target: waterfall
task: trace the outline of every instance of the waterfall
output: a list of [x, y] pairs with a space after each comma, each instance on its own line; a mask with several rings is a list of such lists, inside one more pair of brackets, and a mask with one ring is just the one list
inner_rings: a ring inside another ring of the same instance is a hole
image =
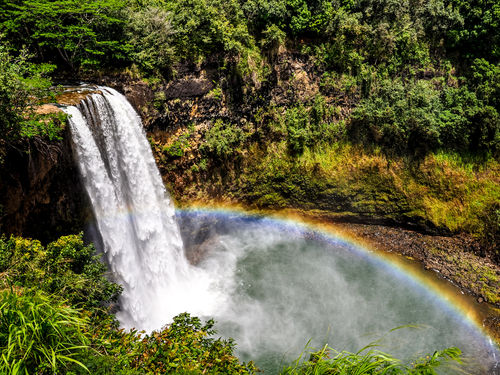
[[[209, 239], [210, 253], [194, 268], [186, 259], [172, 201], [164, 186], [139, 117], [123, 95], [109, 88], [100, 87], [77, 107], [66, 106], [78, 166], [90, 201], [107, 260], [114, 277], [124, 288], [117, 317], [123, 327], [150, 331], [168, 324], [175, 315], [186, 311], [201, 318], [214, 317], [218, 322], [217, 328], [223, 337], [235, 337], [243, 360], [256, 359], [259, 367], [273, 373], [282, 365], [285, 352], [296, 359], [306, 342], [316, 336], [310, 345], [318, 347], [328, 336], [335, 346], [356, 350], [372, 341], [367, 332], [378, 332], [384, 334], [395, 327], [410, 324], [427, 325], [433, 328], [422, 335], [417, 332], [394, 333], [400, 356], [408, 358], [425, 350], [458, 346], [470, 357], [493, 369], [497, 370], [497, 348], [449, 304], [442, 301], [395, 267], [391, 270], [364, 250], [305, 229], [263, 218], [240, 218], [234, 214], [207, 216], [207, 222], [222, 229]], [[207, 228], [202, 215], [193, 213], [192, 225]]]
[[117, 316], [123, 326], [148, 330], [157, 329], [170, 321], [173, 316], [183, 311], [200, 312], [198, 306], [206, 306], [210, 298], [207, 294], [207, 282], [200, 271], [189, 265], [184, 255], [182, 241], [175, 217], [175, 211], [170, 197], [164, 186], [139, 117], [123, 95], [110, 88], [99, 87], [100, 92], [93, 93], [77, 107], [70, 106], [63, 109], [70, 115], [69, 122], [75, 150], [76, 158], [102, 240], [106, 257], [116, 281], [124, 287], [120, 302], [120, 311]]

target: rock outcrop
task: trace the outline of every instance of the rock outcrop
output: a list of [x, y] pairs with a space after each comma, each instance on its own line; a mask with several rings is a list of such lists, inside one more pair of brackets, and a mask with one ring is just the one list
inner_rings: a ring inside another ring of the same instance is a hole
[[13, 146], [6, 146], [6, 153], [0, 166], [0, 185], [1, 231], [8, 235], [12, 234], [35, 238], [45, 243], [63, 235], [77, 233], [83, 229], [85, 218], [88, 212], [83, 189], [80, 183], [77, 168], [74, 163], [69, 131], [65, 129], [65, 135], [62, 141], [53, 143], [37, 138], [21, 142]]

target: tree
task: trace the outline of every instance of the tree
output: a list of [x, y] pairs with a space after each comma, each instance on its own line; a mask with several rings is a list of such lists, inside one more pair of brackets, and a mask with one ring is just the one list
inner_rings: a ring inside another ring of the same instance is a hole
[[459, 50], [462, 56], [470, 60], [477, 58], [485, 58], [491, 61], [498, 62], [500, 58], [500, 3], [496, 0], [453, 0], [453, 4], [458, 7], [464, 21], [463, 27], [453, 29], [449, 33], [449, 45]]
[[0, 138], [11, 140], [18, 138], [21, 134], [23, 128], [34, 115], [34, 110], [36, 106], [42, 103], [44, 99], [51, 98], [52, 94], [50, 88], [52, 84], [46, 75], [54, 69], [54, 65], [44, 64], [36, 65], [29, 62], [28, 59], [30, 57], [25, 49], [21, 50], [19, 55], [15, 57], [8, 52], [6, 44], [0, 44]]
[[172, 13], [172, 24], [176, 34], [174, 39], [176, 47], [177, 56], [181, 58], [187, 58], [193, 61], [197, 61], [213, 52], [222, 52], [235, 55], [241, 52], [252, 43], [248, 32], [246, 19], [237, 0], [179, 0], [167, 4], [166, 10]]
[[133, 61], [147, 71], [152, 71], [156, 69], [164, 69], [172, 64], [175, 54], [172, 43], [174, 33], [171, 23], [170, 14], [162, 9], [157, 7], [148, 7], [137, 10], [127, 8], [127, 23], [126, 34], [132, 47], [130, 55]]
[[0, 10], [0, 19], [3, 31], [12, 42], [15, 49], [20, 50], [24, 45], [28, 45], [32, 53], [36, 54], [39, 61], [49, 61], [54, 54], [73, 69], [79, 65], [86, 66], [96, 66], [103, 60], [119, 59], [124, 57], [124, 53], [128, 47], [121, 39], [121, 25], [123, 21], [117, 17], [119, 11], [125, 5], [119, 0], [95, 0], [91, 1], [65, 0], [58, 1], [50, 0], [14, 0], [4, 3]]

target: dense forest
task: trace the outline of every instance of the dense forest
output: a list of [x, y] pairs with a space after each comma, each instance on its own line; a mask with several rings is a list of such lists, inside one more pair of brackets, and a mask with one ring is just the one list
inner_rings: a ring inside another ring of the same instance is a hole
[[[48, 81], [43, 79], [53, 70], [108, 70], [134, 67], [147, 77], [176, 77], [176, 63], [183, 61], [199, 62], [215, 54], [227, 68], [234, 68], [244, 84], [247, 80], [265, 83], [270, 73], [269, 64], [280, 47], [291, 41], [299, 44], [300, 51], [312, 57], [324, 88], [360, 94], [359, 104], [353, 112], [346, 134], [350, 141], [380, 148], [386, 153], [417, 158], [439, 150], [479, 153], [485, 157], [498, 154], [500, 141], [497, 93], [499, 89], [499, 5], [494, 1], [397, 1], [190, 1], [137, 2], [99, 1], [89, 3], [42, 1], [3, 2], [1, 11], [2, 37], [2, 128], [2, 137], [13, 137], [20, 121], [12, 107], [25, 114], [33, 97], [45, 97]], [[329, 131], [314, 123], [307, 126], [289, 121], [290, 147], [297, 152], [315, 143], [315, 133]], [[22, 92], [31, 92], [28, 99]]]
[[[453, 233], [466, 232], [482, 243], [481, 256], [488, 255], [499, 264], [500, 228], [500, 2], [491, 0], [173, 0], [2, 0], [0, 7], [0, 164], [9, 149], [26, 147], [22, 140], [37, 139], [47, 143], [61, 141], [66, 117], [63, 113], [39, 114], [38, 105], [55, 102], [61, 88], [54, 86], [55, 77], [77, 80], [81, 77], [123, 74], [140, 77], [152, 87], [180, 78], [179, 65], [201, 66], [207, 59], [216, 62], [220, 76], [230, 76], [236, 87], [228, 88], [216, 82], [210, 98], [227, 98], [228, 106], [252, 107], [252, 126], [215, 117], [186, 173], [233, 173], [236, 163], [246, 176], [240, 186], [246, 198], [270, 208], [287, 206], [288, 201], [299, 202], [323, 183], [314, 180], [353, 161], [358, 166], [340, 179], [347, 184], [357, 174], [371, 190], [385, 185], [390, 210], [392, 199], [398, 200], [396, 212], [406, 206], [408, 221], [429, 223]], [[0, 374], [142, 374], [146, 373], [213, 374], [243, 374], [258, 371], [253, 363], [241, 364], [234, 354], [235, 342], [214, 339], [213, 320], [205, 323], [185, 313], [161, 331], [150, 333], [120, 330], [112, 312], [122, 287], [106, 279], [106, 265], [100, 262], [93, 245], [85, 246], [81, 235], [64, 236], [50, 243], [4, 235], [0, 240]], [[297, 374], [328, 373], [357, 366], [368, 374], [431, 374], [446, 359], [459, 360], [459, 349], [451, 348], [417, 360], [411, 368], [382, 352], [338, 353], [330, 359], [321, 351], [311, 353], [309, 361], [284, 367], [283, 373]], [[305, 101], [287, 92], [288, 103], [280, 104], [268, 98], [277, 81], [275, 67], [289, 51], [306, 58], [320, 83], [320, 90]], [[162, 147], [150, 143], [159, 156], [159, 168], [181, 159], [195, 130], [187, 128], [185, 135]], [[152, 104], [159, 113], [168, 113], [167, 99], [159, 91]], [[483, 291], [492, 303], [500, 300], [492, 288]], [[424, 183], [429, 198], [416, 194]], [[335, 102], [325, 100], [328, 95], [340, 98]], [[262, 156], [262, 143], [270, 152]], [[347, 191], [339, 184], [337, 195]]]

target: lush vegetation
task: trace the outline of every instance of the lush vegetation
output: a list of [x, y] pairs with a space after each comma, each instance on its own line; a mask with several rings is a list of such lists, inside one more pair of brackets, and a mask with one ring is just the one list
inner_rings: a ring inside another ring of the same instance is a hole
[[[64, 236], [44, 247], [38, 241], [16, 237], [0, 238], [0, 353], [0, 373], [5, 374], [123, 374], [255, 374], [257, 370], [253, 363], [243, 364], [233, 354], [236, 344], [231, 340], [215, 339], [214, 320], [209, 320], [203, 324], [200, 320], [185, 313], [174, 318], [173, 322], [160, 330], [147, 334], [133, 330], [127, 332], [117, 327], [117, 322], [109, 309], [111, 303], [115, 303], [121, 291], [120, 286], [109, 281], [106, 277], [106, 267], [94, 254], [94, 246], [84, 246], [80, 235]], [[460, 363], [460, 351], [455, 348], [435, 353], [430, 358], [422, 359], [411, 369], [390, 355], [372, 350], [377, 342], [355, 354], [343, 352], [338, 353], [325, 347], [321, 351], [311, 354], [310, 360], [303, 363], [299, 360], [282, 371], [286, 374], [330, 373], [333, 369], [341, 370], [347, 374], [355, 369], [361, 374], [371, 374], [380, 373], [381, 369], [393, 369], [389, 373], [434, 374], [434, 368], [440, 365], [440, 358], [448, 357]], [[328, 352], [335, 353], [334, 359], [329, 359]], [[359, 372], [362, 363], [367, 365]], [[319, 367], [323, 367], [323, 372], [318, 372]]]
[[[280, 45], [300, 50], [315, 61], [315, 73], [322, 76], [323, 91], [335, 90], [346, 91], [347, 81], [355, 105], [347, 131], [351, 142], [380, 147], [388, 154], [421, 157], [438, 150], [468, 151], [498, 154], [500, 147], [500, 104], [499, 33], [500, 9], [494, 1], [427, 0], [405, 2], [365, 0], [244, 0], [97, 0], [85, 3], [72, 0], [8, 0], [0, 8], [0, 30], [4, 35], [1, 51], [3, 64], [2, 117], [3, 137], [14, 134], [37, 100], [43, 97], [50, 82], [42, 78], [56, 65], [61, 69], [106, 69], [136, 65], [144, 74], [168, 77], [175, 76], [177, 63], [184, 61], [199, 63], [212, 54], [220, 57], [222, 68], [241, 78], [243, 85], [260, 88], [260, 83], [271, 79], [273, 58]], [[287, 130], [298, 152], [308, 136], [298, 123]], [[291, 107], [289, 117], [301, 109]], [[27, 63], [27, 56], [38, 65]]]
[[[1, 52], [8, 62], [1, 66], [5, 72], [5, 97], [2, 101], [3, 136], [28, 135], [36, 131], [20, 130], [34, 104], [43, 97], [50, 81], [42, 79], [56, 64], [59, 70], [101, 71], [134, 66], [145, 76], [168, 79], [176, 76], [177, 63], [184, 62], [199, 64], [210, 55], [220, 59], [220, 70], [228, 73], [242, 86], [229, 89], [226, 96], [232, 101], [239, 97], [237, 90], [247, 94], [241, 101], [269, 113], [273, 112], [273, 104], [262, 100], [275, 77], [273, 71], [276, 54], [287, 49], [304, 54], [314, 63], [313, 73], [321, 78], [321, 96], [298, 99], [292, 95], [288, 104], [276, 110], [285, 114], [282, 123], [292, 152], [298, 155], [306, 148], [318, 148], [318, 143], [333, 144], [342, 135], [344, 140], [368, 148], [378, 148], [389, 157], [401, 157], [418, 160], [438, 151], [465, 152], [497, 157], [500, 152], [500, 101], [499, 32], [500, 10], [494, 1], [429, 0], [400, 2], [388, 0], [268, 0], [99, 0], [83, 3], [72, 0], [8, 0], [0, 8], [0, 32], [5, 33]], [[222, 126], [219, 119], [214, 126], [221, 131], [221, 139], [229, 136], [226, 146], [216, 142], [218, 131], [211, 132], [204, 150], [221, 157], [245, 135], [237, 128], [230, 131], [231, 123]], [[349, 108], [349, 115], [335, 116], [341, 102], [325, 104], [322, 94], [345, 98]], [[167, 153], [179, 158], [182, 148], [179, 144]], [[336, 136], [321, 137], [330, 127]], [[312, 118], [305, 117], [311, 107]], [[7, 82], [17, 82], [14, 89]]]
[[[275, 208], [287, 206], [406, 220], [458, 232], [467, 231], [482, 239], [496, 255], [500, 241], [500, 114], [500, 7], [497, 1], [427, 0], [114, 0], [4, 0], [0, 5], [0, 162], [4, 147], [27, 137], [51, 142], [59, 140], [64, 114], [39, 115], [38, 105], [56, 100], [51, 74], [67, 77], [130, 69], [154, 82], [177, 78], [179, 63], [201, 64], [207, 57], [218, 63], [220, 75], [231, 79], [224, 87], [219, 83], [206, 97], [224, 103], [236, 114], [245, 113], [245, 123], [215, 117], [205, 133], [188, 173], [202, 173], [217, 181], [224, 179], [231, 193], [250, 203]], [[214, 338], [213, 321], [202, 324], [200, 320], [183, 313], [161, 331], [149, 334], [121, 331], [108, 308], [117, 302], [122, 287], [106, 279], [106, 266], [96, 257], [94, 246], [84, 246], [81, 236], [65, 236], [43, 247], [39, 241], [12, 237], [0, 239], [0, 373], [134, 374], [153, 373], [254, 373], [254, 364], [241, 364], [233, 354], [235, 343]], [[409, 368], [390, 356], [371, 348], [357, 353], [336, 352], [328, 348], [312, 352], [309, 360], [285, 367], [283, 373], [298, 374], [343, 372], [372, 373], [431, 373], [442, 357], [458, 358], [456, 349], [439, 352]], [[279, 64], [287, 66], [287, 58], [298, 54], [312, 64], [307, 73], [320, 79], [320, 90], [311, 96], [298, 95], [293, 86], [294, 74], [287, 78], [292, 83], [285, 87], [279, 75], [278, 55], [287, 56]], [[189, 151], [194, 130], [160, 148], [162, 163], [182, 159]], [[158, 92], [154, 101], [160, 113], [168, 108], [164, 93]], [[280, 104], [272, 100], [271, 90], [279, 86], [284, 90]]]
[[256, 372], [253, 363], [241, 364], [233, 354], [235, 343], [230, 340], [214, 339], [213, 320], [202, 324], [200, 320], [186, 313], [175, 317], [173, 323], [156, 332], [146, 334], [132, 330], [128, 332], [118, 329], [116, 320], [109, 310], [110, 305], [116, 302], [122, 289], [119, 285], [108, 281], [106, 267], [95, 254], [94, 245], [84, 246], [81, 236], [72, 235], [63, 237], [43, 247], [39, 241], [15, 237], [0, 239], [0, 347], [1, 354], [0, 369], [1, 374], [148, 374], [181, 373], [199, 374], [203, 373], [246, 374]]
[[38, 136], [47, 137], [51, 140], [60, 140], [60, 126], [65, 120], [63, 114], [51, 115], [36, 114], [37, 107], [47, 101], [54, 101], [54, 92], [51, 81], [47, 76], [56, 66], [44, 63], [35, 65], [29, 61], [30, 56], [24, 48], [15, 56], [9, 52], [6, 44], [0, 44], [0, 138], [6, 141], [13, 141], [23, 137], [33, 137]]
[[0, 364], [0, 371], [5, 374], [54, 373], [72, 363], [80, 364], [75, 358], [80, 350], [86, 347], [88, 340], [84, 334], [82, 329], [87, 322], [76, 309], [66, 306], [60, 301], [34, 291], [4, 290], [0, 294], [0, 349], [2, 353], [2, 360]]
[[[419, 358], [413, 361], [410, 366], [403, 364], [399, 359], [395, 358], [389, 354], [376, 349], [382, 342], [385, 337], [369, 344], [355, 353], [348, 352], [344, 350], [339, 352], [325, 344], [321, 350], [306, 347], [305, 351], [291, 364], [284, 367], [280, 373], [284, 375], [311, 375], [334, 374], [385, 374], [389, 375], [402, 374], [426, 374], [430, 375], [437, 374], [435, 369], [439, 367], [448, 367], [448, 370], [459, 373], [461, 372], [460, 365], [462, 364], [461, 351], [457, 348], [451, 348], [440, 351], [436, 351], [430, 356], [423, 358]], [[309, 354], [309, 358], [306, 360], [301, 359], [305, 354]], [[392, 330], [403, 328], [410, 328], [408, 327], [400, 327]]]

